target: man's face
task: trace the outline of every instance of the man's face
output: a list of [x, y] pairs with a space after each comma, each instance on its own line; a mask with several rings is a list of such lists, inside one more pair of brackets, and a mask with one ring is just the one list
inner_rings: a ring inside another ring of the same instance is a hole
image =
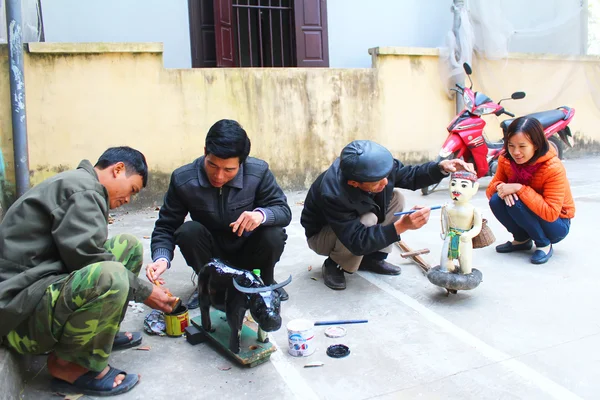
[[106, 182], [101, 182], [107, 190], [109, 198], [109, 205], [110, 209], [115, 209], [130, 202], [132, 196], [140, 191], [143, 186], [143, 182], [142, 178], [139, 174], [133, 173], [129, 176], [127, 176], [125, 165], [121, 162], [115, 164], [113, 169]]
[[382, 180], [374, 182], [359, 182], [351, 180], [347, 182], [352, 186], [356, 187], [366, 192], [377, 193], [382, 192], [388, 183], [388, 178], [383, 178]]
[[212, 154], [205, 155], [204, 164], [205, 171], [210, 183], [213, 187], [220, 188], [233, 179], [238, 173], [240, 166], [239, 157], [224, 159], [217, 157]]
[[465, 179], [452, 178], [449, 187], [450, 195], [453, 201], [460, 203], [465, 203], [470, 201], [477, 191], [479, 186], [478, 182], [473, 182], [469, 180]]

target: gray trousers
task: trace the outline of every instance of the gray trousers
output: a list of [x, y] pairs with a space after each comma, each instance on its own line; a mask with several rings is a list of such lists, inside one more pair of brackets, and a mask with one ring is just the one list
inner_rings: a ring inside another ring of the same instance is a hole
[[[357, 256], [352, 253], [340, 242], [330, 226], [327, 225], [318, 233], [307, 239], [308, 247], [319, 255], [328, 256], [344, 270], [348, 272], [353, 272], [357, 271], [364, 256]], [[399, 212], [403, 210], [405, 205], [405, 200], [400, 189], [396, 188], [393, 191], [393, 195], [384, 219], [382, 225], [388, 225], [393, 223], [400, 218], [393, 215], [395, 212]], [[367, 213], [360, 216], [360, 221], [364, 226], [369, 227], [376, 225], [378, 220], [377, 216], [373, 213]], [[378, 251], [387, 253], [392, 253], [392, 245]]]

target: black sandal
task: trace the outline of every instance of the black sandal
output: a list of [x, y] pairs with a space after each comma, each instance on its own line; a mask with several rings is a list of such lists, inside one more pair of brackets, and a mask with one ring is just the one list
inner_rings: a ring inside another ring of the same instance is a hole
[[[100, 373], [96, 371], [90, 371], [84, 374], [75, 380], [73, 384], [57, 378], [53, 379], [51, 385], [53, 391], [64, 394], [78, 394], [80, 393], [91, 396], [109, 396], [121, 394], [127, 392], [133, 388], [140, 380], [138, 374], [128, 374], [118, 369], [109, 366], [109, 370], [102, 379], [95, 379]], [[120, 374], [126, 375], [119, 386], [113, 387], [116, 376]]]

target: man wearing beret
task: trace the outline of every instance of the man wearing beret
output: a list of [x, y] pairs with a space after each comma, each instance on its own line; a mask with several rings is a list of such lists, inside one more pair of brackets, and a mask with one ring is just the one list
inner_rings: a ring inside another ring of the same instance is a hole
[[438, 182], [450, 173], [459, 170], [474, 171], [472, 165], [458, 159], [427, 163], [415, 166], [405, 166], [384, 147], [370, 140], [356, 140], [344, 147], [340, 155], [328, 169], [320, 175], [312, 185], [306, 197], [300, 223], [304, 227], [309, 247], [319, 255], [327, 256], [322, 268], [324, 282], [330, 289], [341, 290], [346, 288], [345, 273], [353, 273], [359, 269], [379, 274], [396, 275], [402, 273], [400, 268], [386, 261], [387, 255], [391, 252], [393, 243], [400, 240], [400, 235], [406, 231], [419, 229], [428, 222], [430, 208], [420, 208], [412, 214], [395, 217], [394, 213], [404, 209], [404, 197], [399, 188], [416, 190]]

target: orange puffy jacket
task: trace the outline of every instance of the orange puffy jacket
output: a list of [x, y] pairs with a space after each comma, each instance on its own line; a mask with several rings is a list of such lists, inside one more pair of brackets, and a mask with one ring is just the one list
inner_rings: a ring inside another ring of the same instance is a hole
[[[552, 146], [548, 152], [537, 160], [536, 164], [542, 164], [534, 174], [529, 185], [524, 185], [517, 193], [520, 200], [533, 212], [545, 221], [552, 222], [559, 218], [573, 218], [575, 214], [575, 206], [570, 187], [563, 164], [558, 158]], [[486, 191], [489, 200], [497, 190], [497, 186], [502, 183], [507, 183], [513, 174], [509, 159], [501, 155], [498, 162], [498, 168]]]

